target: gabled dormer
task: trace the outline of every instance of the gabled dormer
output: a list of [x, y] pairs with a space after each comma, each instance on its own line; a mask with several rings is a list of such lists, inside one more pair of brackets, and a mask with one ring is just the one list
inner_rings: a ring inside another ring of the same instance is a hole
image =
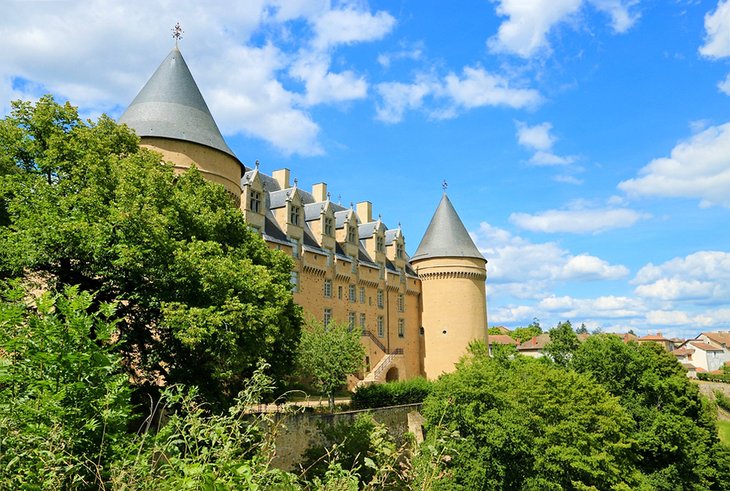
[[304, 216], [303, 201], [301, 193], [297, 187], [296, 179], [294, 186], [269, 193], [269, 208], [274, 216], [278, 225], [290, 240], [296, 241], [295, 243], [297, 251], [294, 252], [294, 256], [298, 257], [298, 248], [301, 242], [303, 236]]
[[346, 255], [354, 259], [358, 258], [359, 245], [358, 224], [356, 212], [352, 209], [348, 209], [335, 212], [335, 235], [336, 241], [340, 244]]
[[304, 205], [305, 220], [311, 231], [315, 239], [322, 249], [333, 252], [335, 248], [335, 215], [334, 208], [328, 198], [326, 201], [312, 203]]
[[264, 184], [262, 180], [258, 167], [258, 161], [256, 161], [256, 167], [252, 170], [246, 172], [241, 181], [242, 196], [241, 203], [241, 210], [247, 223], [258, 230], [263, 231], [264, 226], [266, 209]]
[[406, 265], [405, 240], [399, 224], [398, 229], [387, 230], [385, 233], [385, 239], [386, 257], [395, 265], [398, 270], [402, 270]]
[[365, 223], [360, 224], [358, 228], [360, 239], [367, 253], [374, 262], [381, 265], [385, 263], [386, 254], [385, 243], [385, 236], [386, 228], [379, 217], [378, 220], [373, 222]]

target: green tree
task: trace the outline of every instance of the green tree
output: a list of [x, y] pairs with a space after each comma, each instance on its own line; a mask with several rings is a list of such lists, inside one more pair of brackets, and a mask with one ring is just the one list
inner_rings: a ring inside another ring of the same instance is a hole
[[305, 377], [311, 377], [316, 388], [327, 394], [330, 410], [334, 409], [334, 402], [335, 392], [344, 386], [347, 380], [347, 376], [356, 373], [362, 368], [365, 351], [360, 341], [360, 332], [349, 328], [346, 324], [331, 322], [326, 326], [322, 323], [312, 320], [308, 320], [303, 328], [297, 356], [297, 360], [300, 373]]
[[564, 322], [559, 322], [556, 327], [549, 331], [550, 341], [545, 345], [544, 352], [547, 356], [560, 366], [567, 367], [573, 355], [580, 345], [577, 335], [573, 329], [569, 320]]
[[35, 104], [14, 102], [12, 114], [0, 122], [0, 147], [8, 152], [2, 155], [3, 168], [13, 170], [0, 177], [0, 196], [7, 218], [0, 228], [0, 278], [33, 274], [45, 279], [49, 288], [77, 285], [84, 291], [95, 291], [98, 304], [117, 300], [122, 338], [120, 348], [137, 380], [197, 385], [208, 401], [225, 403], [239, 391], [261, 357], [268, 361], [277, 377], [287, 373], [293, 362], [300, 329], [300, 308], [294, 304], [290, 289], [291, 260], [282, 252], [269, 250], [260, 236], [250, 230], [230, 195], [220, 186], [207, 182], [196, 169], [177, 175], [170, 165], [160, 163], [160, 155], [139, 148], [137, 136], [104, 115], [96, 122], [82, 122], [71, 105], [60, 106], [48, 95]]
[[[126, 444], [128, 419], [131, 409], [128, 376], [124, 373], [119, 356], [113, 353], [113, 339], [117, 336], [114, 305], [101, 304], [94, 315], [87, 313], [94, 297], [74, 287], [67, 287], [62, 294], [47, 292], [34, 298], [16, 282], [12, 285], [0, 281], [0, 481], [5, 489], [94, 489], [102, 487], [109, 477], [110, 468], [119, 450]], [[90, 329], [94, 331], [94, 340], [89, 337]]]
[[589, 337], [577, 350], [571, 362], [574, 369], [590, 376], [619, 398], [631, 415], [632, 421], [628, 427], [631, 432], [637, 464], [654, 489], [727, 489], [730, 485], [730, 461], [727, 457], [728, 453], [719, 443], [715, 418], [709, 401], [700, 395], [698, 387], [689, 380], [675, 357], [654, 343], [638, 344], [633, 342], [625, 343], [616, 335], [603, 334]]
[[[544, 489], [636, 489], [641, 479], [630, 457], [630, 443], [626, 431], [631, 417], [614, 396], [585, 375], [565, 370], [558, 366], [520, 357], [512, 361], [497, 361], [478, 354], [462, 361], [455, 372], [441, 377], [424, 403], [423, 414], [427, 418], [427, 435], [456, 434], [444, 443], [441, 473], [443, 477], [435, 487], [439, 489], [491, 490]], [[440, 446], [429, 437], [425, 446]]]
[[515, 328], [509, 335], [518, 341], [521, 343], [526, 341], [530, 339], [543, 333], [543, 331], [538, 319], [534, 317], [533, 321], [528, 326]]

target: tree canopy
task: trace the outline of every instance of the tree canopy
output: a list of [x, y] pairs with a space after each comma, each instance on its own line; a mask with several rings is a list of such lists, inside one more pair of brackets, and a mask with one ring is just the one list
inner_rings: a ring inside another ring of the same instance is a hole
[[57, 104], [49, 95], [34, 103], [14, 102], [12, 114], [0, 121], [0, 218], [0, 278], [21, 277], [39, 280], [44, 288], [58, 289], [77, 284], [82, 291], [95, 292], [97, 304], [117, 300], [121, 341], [119, 348], [138, 381], [195, 384], [209, 401], [221, 401], [236, 394], [261, 357], [271, 364], [273, 374], [284, 374], [293, 362], [299, 336], [300, 310], [294, 303], [290, 290], [291, 261], [285, 254], [268, 249], [261, 237], [249, 229], [233, 200], [223, 187], [207, 182], [195, 168], [178, 174], [155, 153], [140, 148], [133, 132], [103, 115], [97, 122], [82, 121], [73, 106]]

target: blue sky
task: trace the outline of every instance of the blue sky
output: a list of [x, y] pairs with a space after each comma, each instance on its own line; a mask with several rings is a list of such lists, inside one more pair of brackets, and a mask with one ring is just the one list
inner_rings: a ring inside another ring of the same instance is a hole
[[370, 200], [389, 228], [402, 224], [409, 252], [414, 252], [439, 200], [442, 180], [448, 181], [448, 194], [489, 263], [488, 308], [491, 325], [524, 326], [536, 316], [546, 328], [564, 319], [609, 331], [692, 337], [702, 331], [730, 329], [730, 0], [492, 0], [445, 2], [422, 0], [355, 2], [260, 0], [233, 6], [223, 2], [0, 1], [0, 113], [7, 114], [10, 100], [48, 93], [79, 106], [83, 114], [93, 118], [104, 112], [117, 118], [172, 47], [171, 28], [179, 21], [185, 31], [179, 46], [230, 146], [247, 166], [258, 159], [265, 173], [287, 166], [303, 188], [325, 180], [334, 199], [346, 203]]

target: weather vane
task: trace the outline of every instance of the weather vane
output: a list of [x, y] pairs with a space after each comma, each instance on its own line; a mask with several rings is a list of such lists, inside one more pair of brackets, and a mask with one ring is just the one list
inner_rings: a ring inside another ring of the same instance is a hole
[[172, 35], [174, 39], [175, 37], [176, 48], [178, 45], [178, 41], [183, 37], [182, 35], [184, 32], [178, 21], [172, 30], [173, 34]]
[[448, 187], [448, 184], [446, 180], [444, 179], [442, 183], [442, 188], [444, 192], [445, 194]]

